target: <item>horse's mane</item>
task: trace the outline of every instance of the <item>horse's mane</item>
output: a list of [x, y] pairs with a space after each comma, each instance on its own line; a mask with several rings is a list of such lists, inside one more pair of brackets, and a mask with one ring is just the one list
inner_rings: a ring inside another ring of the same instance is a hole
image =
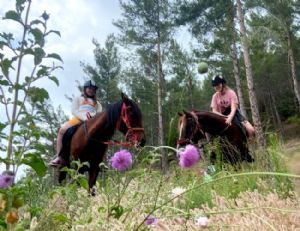
[[114, 127], [115, 127], [117, 122], [119, 119], [121, 111], [121, 106], [123, 101], [121, 100], [115, 103], [110, 105], [107, 110], [108, 118], [108, 125]]
[[219, 113], [216, 113], [211, 111], [207, 111], [201, 110], [202, 111], [193, 110], [193, 112], [195, 112], [197, 114], [206, 114], [212, 116], [212, 117], [220, 119], [221, 118], [228, 117]]
[[[110, 105], [107, 110], [108, 118], [108, 122], [109, 126], [115, 127], [118, 120], [119, 120], [121, 111], [121, 108], [123, 101], [121, 100], [115, 103]], [[130, 104], [133, 115], [137, 115], [137, 116], [141, 117], [141, 113], [140, 110], [137, 105], [133, 100], [127, 99], [127, 102]]]

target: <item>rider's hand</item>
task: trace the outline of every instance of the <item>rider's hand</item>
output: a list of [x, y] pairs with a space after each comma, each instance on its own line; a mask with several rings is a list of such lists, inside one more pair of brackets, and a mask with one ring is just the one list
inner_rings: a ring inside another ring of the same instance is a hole
[[88, 111], [86, 114], [87, 120], [91, 119], [92, 117], [90, 113]]
[[229, 116], [227, 119], [226, 117], [225, 123], [229, 125], [231, 125], [232, 120]]

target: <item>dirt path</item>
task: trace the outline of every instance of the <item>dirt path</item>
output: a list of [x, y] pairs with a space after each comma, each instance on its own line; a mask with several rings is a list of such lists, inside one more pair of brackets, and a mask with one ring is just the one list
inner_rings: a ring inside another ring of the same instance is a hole
[[[286, 161], [286, 163], [288, 170], [289, 173], [300, 175], [300, 138], [296, 138], [298, 139], [293, 139], [289, 140], [285, 143]], [[298, 181], [295, 181], [295, 190], [300, 193], [300, 180], [296, 180]]]

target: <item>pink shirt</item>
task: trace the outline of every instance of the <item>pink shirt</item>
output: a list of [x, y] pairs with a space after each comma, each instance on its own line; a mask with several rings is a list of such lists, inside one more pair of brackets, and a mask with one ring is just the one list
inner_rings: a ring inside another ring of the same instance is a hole
[[231, 103], [233, 102], [237, 104], [238, 104], [238, 99], [236, 94], [233, 90], [229, 89], [228, 89], [223, 95], [218, 92], [215, 93], [212, 98], [211, 104], [211, 108], [216, 108], [218, 112], [222, 113], [227, 109], [225, 108], [231, 107]]

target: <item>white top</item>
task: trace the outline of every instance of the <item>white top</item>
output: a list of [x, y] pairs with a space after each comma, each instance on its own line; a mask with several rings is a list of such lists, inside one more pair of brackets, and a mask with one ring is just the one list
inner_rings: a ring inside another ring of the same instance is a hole
[[73, 99], [72, 106], [72, 114], [79, 119], [83, 121], [87, 120], [87, 112], [88, 114], [89, 112], [92, 117], [96, 115], [96, 113], [98, 113], [102, 111], [102, 105], [97, 100], [96, 103], [93, 99], [89, 98], [86, 98], [82, 96], [78, 96]]

